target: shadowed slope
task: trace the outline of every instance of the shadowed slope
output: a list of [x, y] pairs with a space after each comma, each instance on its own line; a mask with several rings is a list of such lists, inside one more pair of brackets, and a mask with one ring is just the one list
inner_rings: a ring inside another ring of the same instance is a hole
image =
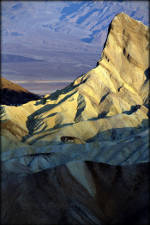
[[20, 86], [9, 81], [4, 78], [1, 78], [1, 91], [0, 89], [1, 95], [1, 104], [6, 105], [14, 105], [23, 104], [27, 102], [32, 100], [36, 100], [40, 98], [38, 95], [32, 93]]
[[37, 173], [32, 173], [28, 168], [23, 166], [20, 164], [15, 164], [10, 168], [7, 163], [3, 164], [2, 171], [4, 175], [3, 179], [2, 188], [3, 193], [2, 198], [2, 224], [24, 224], [28, 225], [35, 224], [92, 224], [103, 224], [101, 225], [113, 224], [117, 225], [134, 224], [139, 225], [144, 224], [148, 224], [149, 220], [149, 171], [150, 167], [149, 163], [120, 167], [122, 166], [112, 166], [102, 163], [74, 161], [67, 164]]

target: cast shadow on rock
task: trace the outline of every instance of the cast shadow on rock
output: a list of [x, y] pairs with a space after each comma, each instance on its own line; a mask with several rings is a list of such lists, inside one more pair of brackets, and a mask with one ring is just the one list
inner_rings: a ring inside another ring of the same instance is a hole
[[126, 138], [127, 140], [129, 136], [134, 135], [136, 136], [136, 134], [138, 139], [138, 133], [139, 133], [145, 130], [146, 129], [148, 129], [148, 119], [144, 119], [140, 125], [136, 127], [132, 127], [116, 128], [109, 129], [107, 130], [102, 132], [98, 132], [98, 134], [90, 138], [85, 142], [87, 142], [89, 143], [97, 140], [102, 141], [112, 141]]
[[[148, 120], [144, 119], [142, 122], [138, 127], [134, 127], [116, 128], [110, 129], [105, 131], [99, 132], [94, 136], [86, 140], [83, 140], [84, 142], [88, 143], [93, 142], [98, 140], [99, 142], [106, 141], [117, 141], [121, 140], [123, 141], [128, 140], [129, 136], [131, 139], [132, 135], [134, 138], [141, 138], [141, 136], [138, 136], [139, 133], [147, 129], [148, 129]], [[35, 129], [36, 127], [33, 129], [30, 129], [30, 133], [31, 131], [33, 132], [23, 137], [22, 141], [24, 142], [28, 140], [29, 144], [31, 144], [31, 145], [44, 138], [53, 134], [55, 134], [59, 131], [57, 130], [67, 126], [73, 126], [74, 123], [67, 123], [65, 124], [56, 124], [53, 128], [45, 129], [48, 127], [44, 126], [40, 131], [38, 131]], [[60, 144], [61, 142], [61, 138], [60, 141], [55, 142], [56, 144]], [[36, 137], [37, 134], [39, 134], [41, 133], [41, 136]], [[74, 138], [79, 138], [82, 140], [82, 138], [77, 136]], [[35, 135], [35, 138], [30, 140], [30, 138], [34, 137]], [[42, 133], [44, 131], [46, 131], [46, 133], [44, 132], [43, 136]], [[86, 121], [84, 121], [85, 123], [85, 127], [86, 125]]]
[[[63, 89], [55, 91], [56, 92], [51, 93], [48, 97], [44, 98], [42, 98], [34, 104], [36, 105], [40, 105], [40, 104], [44, 105], [46, 102], [46, 100], [50, 100], [53, 101], [58, 99], [60, 95], [69, 93], [69, 92], [74, 90], [76, 88], [82, 84], [86, 82], [87, 79], [82, 80], [81, 78], [81, 82], [79, 84], [75, 85], [74, 86], [74, 82], [71, 83]], [[68, 95], [66, 96], [66, 98], [65, 96], [63, 101], [67, 99], [68, 98], [67, 96], [69, 96], [72, 94]], [[80, 76], [79, 77], [83, 76], [83, 74]], [[76, 92], [77, 91], [73, 92], [76, 93]]]

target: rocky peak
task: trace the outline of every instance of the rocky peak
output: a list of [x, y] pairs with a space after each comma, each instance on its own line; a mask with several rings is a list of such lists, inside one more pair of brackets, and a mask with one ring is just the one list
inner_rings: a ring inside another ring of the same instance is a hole
[[[119, 73], [120, 76], [127, 84], [132, 86], [135, 90], [140, 91], [144, 81], [146, 80], [146, 71], [149, 66], [149, 28], [143, 24], [139, 21], [135, 20], [124, 13], [119, 13], [121, 14], [116, 15], [112, 21], [109, 27], [108, 36], [106, 41], [104, 47], [101, 60], [99, 62], [100, 65], [104, 66], [113, 73]], [[114, 71], [111, 71], [113, 67]]]

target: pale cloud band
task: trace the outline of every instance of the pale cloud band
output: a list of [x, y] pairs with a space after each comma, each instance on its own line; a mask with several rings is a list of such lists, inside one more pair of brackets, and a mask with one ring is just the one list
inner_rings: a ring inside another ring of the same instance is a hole
[[41, 84], [56, 83], [70, 83], [74, 80], [31, 80], [33, 81], [29, 80], [10, 80], [14, 83], [21, 84], [30, 84], [28, 83], [32, 84], [31, 83], [37, 84]]

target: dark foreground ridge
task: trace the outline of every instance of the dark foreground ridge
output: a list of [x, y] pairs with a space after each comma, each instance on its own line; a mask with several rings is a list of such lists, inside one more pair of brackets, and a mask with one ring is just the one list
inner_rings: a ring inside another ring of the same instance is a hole
[[8, 224], [43, 225], [66, 224], [107, 225], [116, 225], [137, 224], [135, 225], [149, 224], [149, 171], [150, 163], [142, 163], [137, 165], [119, 166], [113, 166], [103, 163], [97, 163], [89, 161], [81, 162], [82, 161], [70, 162], [70, 163], [36, 173], [32, 173], [28, 168], [19, 163], [14, 165], [15, 169], [11, 167], [11, 170], [6, 163], [2, 164], [3, 181], [2, 186], [3, 195], [2, 196], [2, 224]]

